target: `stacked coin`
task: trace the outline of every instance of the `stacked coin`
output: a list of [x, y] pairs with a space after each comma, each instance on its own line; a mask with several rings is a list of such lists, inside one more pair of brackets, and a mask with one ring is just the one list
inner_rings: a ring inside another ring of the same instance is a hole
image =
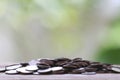
[[40, 59], [32, 60], [27, 63], [20, 63], [16, 64], [8, 65], [4, 67], [0, 67], [0, 72], [1, 72], [12, 75], [15, 74], [32, 74], [36, 75], [45, 74], [76, 74], [91, 75], [98, 73], [120, 73], [120, 65], [106, 64], [107, 63], [94, 62], [86, 60], [84, 60], [81, 58], [76, 58], [72, 59], [66, 58], [59, 58], [55, 59]]

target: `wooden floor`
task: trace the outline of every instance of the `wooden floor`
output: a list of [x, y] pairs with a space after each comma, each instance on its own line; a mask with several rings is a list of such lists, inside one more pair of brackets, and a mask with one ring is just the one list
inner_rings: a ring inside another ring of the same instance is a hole
[[0, 80], [120, 80], [120, 74], [103, 74], [89, 75], [85, 75], [75, 74], [71, 74], [57, 75], [7, 75], [3, 73], [0, 73]]

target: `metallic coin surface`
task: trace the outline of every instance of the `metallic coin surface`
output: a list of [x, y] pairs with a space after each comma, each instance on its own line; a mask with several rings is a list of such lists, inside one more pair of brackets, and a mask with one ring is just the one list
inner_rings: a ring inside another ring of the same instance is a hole
[[11, 74], [16, 74], [20, 73], [15, 70], [10, 70], [5, 72], [6, 74], [10, 74], [13, 75]]
[[37, 66], [38, 65], [29, 65], [31, 66], [26, 66], [26, 70], [31, 71], [35, 71], [39, 69]]
[[112, 65], [112, 67], [115, 67], [120, 68], [120, 65]]
[[5, 67], [0, 67], [0, 72], [5, 72], [6, 71]]
[[27, 72], [26, 67], [24, 67], [16, 69], [16, 71], [24, 74], [29, 74], [33, 72], [34, 71], [28, 71]]
[[116, 72], [120, 73], [120, 68], [116, 67], [112, 67], [111, 69]]
[[63, 70], [63, 67], [52, 67], [51, 69], [52, 71], [56, 71]]
[[6, 66], [6, 70], [12, 70], [22, 67], [22, 65], [18, 64], [14, 64], [12, 65]]
[[49, 69], [39, 70], [37, 71], [40, 73], [48, 73], [52, 71], [51, 68], [47, 68]]

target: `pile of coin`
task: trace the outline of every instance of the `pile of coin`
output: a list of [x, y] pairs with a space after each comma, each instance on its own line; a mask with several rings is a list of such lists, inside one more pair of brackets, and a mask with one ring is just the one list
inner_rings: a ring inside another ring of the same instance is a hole
[[59, 58], [55, 59], [38, 59], [32, 60], [27, 63], [21, 63], [9, 65], [2, 67], [0, 67], [0, 72], [4, 72], [3, 73], [12, 75], [15, 74], [31, 74], [35, 75], [48, 74], [76, 74], [91, 75], [98, 73], [120, 73], [120, 65], [106, 64], [107, 63], [94, 62], [86, 60], [84, 60], [81, 58], [76, 58], [72, 59], [66, 58]]

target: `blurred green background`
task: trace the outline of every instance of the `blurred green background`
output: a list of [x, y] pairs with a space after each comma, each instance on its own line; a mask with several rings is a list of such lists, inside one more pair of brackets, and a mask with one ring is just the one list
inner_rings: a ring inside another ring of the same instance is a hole
[[104, 62], [118, 64], [120, 64], [120, 10], [120, 0], [0, 0], [0, 52], [1, 56], [0, 57], [0, 61], [1, 63], [8, 62], [15, 62], [26, 61], [31, 59], [42, 58], [49, 58], [66, 57], [70, 58], [81, 57], [85, 59]]

